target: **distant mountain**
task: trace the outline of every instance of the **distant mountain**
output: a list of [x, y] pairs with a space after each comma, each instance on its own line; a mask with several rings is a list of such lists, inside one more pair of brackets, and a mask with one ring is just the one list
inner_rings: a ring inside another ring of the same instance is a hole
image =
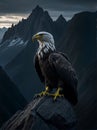
[[37, 6], [32, 12], [27, 19], [24, 19], [21, 21], [16, 25], [12, 25], [12, 27], [7, 30], [3, 38], [0, 49], [0, 64], [4, 66], [8, 63], [26, 47], [27, 43], [31, 45], [32, 35], [39, 31], [47, 31], [53, 34], [56, 42], [58, 43], [65, 29], [67, 23], [65, 19], [61, 16], [56, 20], [58, 21], [53, 21], [46, 10], [45, 12], [41, 7]]
[[29, 41], [24, 41], [23, 39], [19, 38], [14, 38], [12, 39], [6, 40], [5, 42], [1, 43], [0, 48], [0, 65], [4, 66], [10, 62], [11, 62], [12, 58], [13, 60], [15, 56], [23, 50], [26, 46], [28, 42]]
[[18, 110], [23, 108], [27, 103], [27, 102], [23, 96], [22, 96], [20, 92], [17, 88], [17, 87], [13, 82], [8, 76], [5, 71], [4, 71], [2, 67], [0, 67], [0, 126], [7, 120]]
[[[51, 33], [55, 36], [56, 40], [58, 39], [56, 35], [60, 35], [60, 37], [65, 28], [66, 23], [67, 23], [65, 19], [64, 19], [62, 15], [58, 17], [60, 18], [56, 19], [58, 20], [54, 22], [49, 15], [47, 11], [44, 11], [41, 7], [37, 6], [28, 17], [27, 19], [24, 19], [17, 24], [18, 25], [13, 26], [10, 28], [8, 30], [5, 34], [3, 38], [3, 41], [1, 42], [5, 42], [4, 41], [18, 37], [22, 38], [25, 41], [29, 40], [30, 41], [31, 41], [32, 35], [42, 30], [47, 31]], [[56, 32], [57, 33], [55, 35], [55, 30]]]
[[1, 42], [4, 35], [7, 30], [7, 28], [3, 27], [4, 28], [0, 28], [0, 42]]
[[[96, 74], [97, 56], [96, 29], [96, 24], [97, 12], [92, 13], [90, 12], [84, 12], [76, 14], [70, 21], [66, 22], [62, 15], [55, 21], [52, 20], [47, 11], [44, 11], [41, 7], [37, 6], [32, 12], [28, 18], [23, 20], [16, 25], [8, 29], [3, 38], [0, 56], [2, 57], [2, 61], [6, 71], [13, 80], [18, 87], [21, 92], [27, 100], [31, 100], [31, 99], [35, 93], [37, 93], [43, 89], [43, 85], [41, 84], [39, 79], [35, 71], [34, 65], [33, 64], [33, 60], [38, 44], [36, 43], [32, 43], [31, 38], [32, 40], [32, 35], [38, 32], [39, 31], [47, 31], [53, 34], [54, 38], [55, 38], [56, 46], [60, 51], [67, 53], [70, 58], [72, 62], [72, 64], [77, 71], [77, 72], [79, 79], [78, 94], [79, 92], [79, 102], [77, 106], [76, 107], [76, 111], [79, 119], [78, 128], [80, 130], [85, 128], [86, 129], [93, 128], [93, 129], [97, 128], [95, 121], [96, 121], [96, 116], [95, 118], [97, 102], [95, 102], [97, 98], [96, 89], [97, 82], [96, 84], [97, 75]], [[21, 39], [23, 42], [23, 44], [19, 45], [20, 42], [12, 44], [15, 39], [17, 42], [17, 39]], [[6, 59], [6, 53], [8, 57], [9, 56], [10, 61]], [[8, 47], [10, 44], [14, 45], [12, 46]], [[13, 49], [13, 52], [8, 51]], [[16, 50], [13, 48], [17, 47], [17, 49]], [[5, 62], [3, 61], [4, 59], [5, 57]], [[4, 49], [4, 54], [3, 52]], [[18, 52], [16, 51], [19, 50]]]

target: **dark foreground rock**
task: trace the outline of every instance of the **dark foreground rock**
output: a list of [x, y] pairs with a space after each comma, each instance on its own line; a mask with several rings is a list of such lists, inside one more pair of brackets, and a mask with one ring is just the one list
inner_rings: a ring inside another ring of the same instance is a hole
[[40, 97], [42, 98], [37, 98], [33, 99], [33, 100], [24, 110], [20, 111], [19, 111], [10, 119], [6, 122], [0, 130], [75, 130], [76, 122], [77, 122], [73, 109], [71, 105], [68, 101], [63, 98], [59, 98], [55, 101], [54, 102], [52, 97]]

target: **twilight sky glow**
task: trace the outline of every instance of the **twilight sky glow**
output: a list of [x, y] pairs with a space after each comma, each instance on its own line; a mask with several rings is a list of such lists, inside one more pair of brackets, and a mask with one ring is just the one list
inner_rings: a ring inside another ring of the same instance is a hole
[[91, 12], [97, 11], [97, 0], [28, 0], [30, 1], [24, 0], [0, 0], [0, 28], [6, 26], [4, 27], [9, 27], [13, 24], [11, 23], [15, 24], [19, 22], [22, 18], [27, 18], [27, 17], [36, 6], [39, 5], [43, 8], [48, 11], [50, 15], [54, 20], [61, 14], [67, 19], [65, 20], [68, 20], [75, 14], [79, 12], [86, 11], [93, 11]]

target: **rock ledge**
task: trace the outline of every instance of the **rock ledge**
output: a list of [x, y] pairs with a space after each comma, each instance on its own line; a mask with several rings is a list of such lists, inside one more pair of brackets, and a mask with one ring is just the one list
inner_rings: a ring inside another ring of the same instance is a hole
[[6, 122], [0, 130], [75, 130], [76, 122], [77, 122], [76, 117], [74, 113], [72, 105], [65, 99], [63, 98], [57, 98], [56, 102], [55, 100], [54, 102], [53, 99], [54, 98], [46, 96], [48, 97], [42, 97], [34, 98], [31, 103], [26, 106], [23, 111], [18, 111], [13, 117]]

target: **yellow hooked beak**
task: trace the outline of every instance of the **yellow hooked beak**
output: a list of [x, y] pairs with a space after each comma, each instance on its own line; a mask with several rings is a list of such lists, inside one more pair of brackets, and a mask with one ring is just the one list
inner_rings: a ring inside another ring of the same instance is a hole
[[32, 38], [32, 42], [34, 42], [34, 40], [41, 40], [43, 36], [44, 35], [35, 34]]

